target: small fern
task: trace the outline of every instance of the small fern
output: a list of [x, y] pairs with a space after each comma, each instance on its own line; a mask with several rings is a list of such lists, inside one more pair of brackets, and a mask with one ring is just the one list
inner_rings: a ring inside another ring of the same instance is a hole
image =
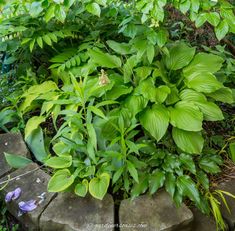
[[52, 43], [57, 43], [60, 38], [73, 37], [75, 36], [71, 30], [60, 30], [58, 31], [49, 32], [39, 36], [39, 35], [34, 36], [31, 38], [24, 38], [21, 43], [21, 45], [23, 45], [29, 43], [29, 47], [31, 52], [32, 52], [35, 46], [35, 43], [37, 43], [39, 47], [43, 48], [44, 44], [51, 46], [54, 44]]

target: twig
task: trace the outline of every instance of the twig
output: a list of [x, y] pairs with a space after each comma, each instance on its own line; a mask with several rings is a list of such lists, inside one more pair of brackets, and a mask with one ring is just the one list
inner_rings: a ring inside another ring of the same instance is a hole
[[[9, 179], [4, 181], [0, 182], [0, 185], [5, 184], [14, 180], [21, 177], [29, 174], [35, 171], [36, 171], [44, 166], [43, 164], [42, 166], [40, 166], [30, 171], [28, 171], [24, 173]], [[10, 176], [9, 174], [8, 176]]]

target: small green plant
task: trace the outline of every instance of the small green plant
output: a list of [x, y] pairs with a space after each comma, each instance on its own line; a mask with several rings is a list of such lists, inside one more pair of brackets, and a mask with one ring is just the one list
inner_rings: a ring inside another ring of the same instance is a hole
[[[206, 145], [207, 133], [203, 126], [209, 121], [220, 121], [225, 118], [218, 103], [233, 104], [232, 83], [221, 79], [221, 74], [232, 77], [233, 68], [227, 68], [234, 65], [232, 59], [214, 51], [199, 51], [186, 42], [169, 40], [169, 32], [164, 26], [166, 9], [169, 5], [185, 14], [189, 12], [189, 17], [198, 27], [207, 22], [214, 27], [217, 38], [221, 40], [227, 33], [234, 33], [234, 20], [233, 5], [226, 1], [146, 1], [140, 0], [125, 3], [121, 1], [66, 0], [64, 1], [12, 1], [10, 5], [4, 5], [0, 23], [1, 51], [8, 55], [3, 65], [12, 65], [14, 94], [6, 97], [7, 105], [0, 113], [0, 126], [5, 132], [15, 127], [24, 131], [25, 140], [37, 160], [52, 169], [52, 176], [47, 189], [52, 192], [72, 191], [79, 196], [83, 197], [89, 193], [97, 199], [102, 199], [107, 192], [122, 192], [124, 196], [134, 198], [144, 193], [154, 194], [160, 188], [164, 187], [178, 206], [187, 197], [205, 213], [211, 213], [210, 208], [217, 206], [214, 194], [210, 192], [209, 174], [220, 173], [223, 162], [222, 155]], [[12, 155], [5, 153], [8, 163], [15, 166], [24, 166], [30, 160], [20, 158], [14, 159]], [[214, 215], [219, 227], [224, 228], [217, 211]]]

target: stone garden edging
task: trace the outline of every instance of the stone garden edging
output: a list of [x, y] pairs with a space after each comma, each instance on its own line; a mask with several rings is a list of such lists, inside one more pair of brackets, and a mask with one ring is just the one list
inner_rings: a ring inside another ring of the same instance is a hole
[[[192, 211], [184, 205], [177, 209], [166, 192], [162, 190], [152, 197], [146, 195], [138, 197], [132, 201], [128, 200], [123, 200], [120, 205], [119, 212], [119, 224], [115, 224], [115, 215], [114, 202], [112, 196], [108, 194], [102, 201], [95, 199], [90, 196], [83, 198], [78, 197], [70, 193], [63, 193], [57, 194], [47, 192], [47, 186], [50, 176], [45, 172], [35, 163], [31, 164], [24, 168], [16, 170], [12, 170], [7, 164], [4, 158], [4, 152], [21, 155], [28, 157], [30, 155], [21, 135], [22, 134], [0, 134], [0, 182], [7, 180], [7, 176], [10, 172], [11, 178], [24, 174], [25, 175], [10, 182], [0, 193], [3, 199], [7, 192], [11, 191], [18, 187], [22, 188], [22, 194], [20, 198], [7, 204], [8, 211], [22, 223], [26, 230], [32, 231], [36, 230], [47, 231], [104, 231], [109, 230], [134, 231], [215, 231], [216, 227], [213, 220], [203, 215], [198, 211], [194, 209]], [[28, 213], [18, 216], [18, 203], [21, 201], [33, 200], [37, 200], [39, 204], [36, 209]], [[235, 219], [235, 202], [233, 201], [232, 211], [234, 211], [233, 215], [227, 215], [225, 216], [233, 226]], [[230, 191], [235, 194], [235, 188], [230, 182]]]

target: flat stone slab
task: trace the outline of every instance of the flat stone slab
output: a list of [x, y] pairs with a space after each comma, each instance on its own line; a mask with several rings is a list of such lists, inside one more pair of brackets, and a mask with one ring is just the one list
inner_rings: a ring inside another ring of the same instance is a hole
[[[20, 198], [15, 201], [10, 201], [12, 202], [7, 203], [7, 208], [9, 212], [21, 222], [26, 229], [31, 231], [38, 230], [39, 218], [41, 214], [45, 208], [55, 195], [54, 193], [47, 193], [47, 184], [50, 178], [50, 176], [40, 169], [37, 164], [31, 164], [26, 167], [15, 171], [11, 174], [11, 178], [27, 173], [30, 173], [23, 176], [18, 179], [11, 181], [9, 183], [0, 193], [3, 198], [5, 198], [6, 193], [12, 191], [18, 187], [22, 188], [22, 192]], [[23, 214], [22, 216], [18, 216], [19, 209], [17, 204], [21, 201], [37, 200], [38, 202], [41, 200], [38, 196], [43, 195], [41, 194], [45, 194], [43, 202], [40, 203], [36, 209], [28, 213]], [[6, 177], [0, 180], [3, 181], [7, 179]]]
[[176, 208], [170, 196], [163, 190], [151, 197], [147, 195], [140, 196], [132, 201], [128, 199], [122, 201], [120, 207], [119, 213], [120, 225], [120, 230], [123, 231], [169, 231], [178, 230], [176, 231], [190, 230], [191, 225], [193, 220], [193, 215], [191, 211], [183, 204], [180, 208]]
[[21, 134], [19, 133], [7, 133], [3, 134], [0, 134], [0, 177], [7, 173], [11, 170], [11, 168], [7, 163], [4, 156], [4, 152], [6, 152], [12, 154], [16, 154], [21, 155], [25, 157], [27, 157], [29, 156], [29, 152], [26, 146]]
[[95, 199], [90, 196], [87, 196], [84, 198], [79, 197], [71, 193], [62, 193], [57, 196], [49, 205], [43, 213], [40, 219], [40, 230], [43, 231], [101, 231], [109, 231], [113, 230], [114, 218], [114, 204], [113, 199], [111, 195], [106, 195], [102, 201]]

